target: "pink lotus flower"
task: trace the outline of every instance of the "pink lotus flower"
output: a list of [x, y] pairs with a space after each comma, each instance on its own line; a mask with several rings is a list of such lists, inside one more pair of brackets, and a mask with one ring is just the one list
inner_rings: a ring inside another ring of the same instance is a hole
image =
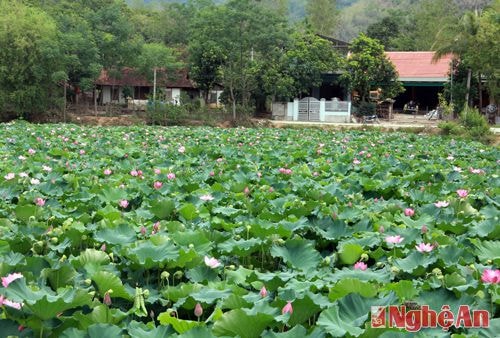
[[139, 176], [139, 174], [137, 170], [132, 170], [131, 172], [130, 170], [130, 175], [134, 176], [135, 177]]
[[176, 175], [173, 173], [171, 172], [167, 174], [167, 178], [168, 180], [172, 180], [176, 178]]
[[104, 175], [111, 175], [112, 173], [113, 172], [109, 169], [106, 169], [103, 171]]
[[385, 228], [382, 226], [380, 226], [378, 230], [380, 234], [381, 233], [384, 233], [385, 232]]
[[500, 282], [500, 270], [496, 269], [497, 270], [489, 269], [485, 269], [482, 274], [481, 279], [484, 283], [499, 284]]
[[161, 170], [156, 168], [155, 170], [154, 168], [154, 173], [158, 175], [159, 174], [161, 174]]
[[421, 233], [423, 234], [427, 233], [428, 229], [428, 227], [424, 224], [421, 229]]
[[195, 306], [194, 311], [194, 315], [197, 317], [201, 317], [203, 313], [203, 309], [200, 303], [197, 303]]
[[469, 167], [469, 171], [472, 173], [477, 174], [483, 174], [485, 173], [484, 170], [480, 169], [475, 169], [471, 167], [470, 169]]
[[18, 279], [23, 278], [23, 275], [20, 273], [12, 273], [4, 277], [1, 278], [2, 282], [2, 284], [5, 288], [9, 286], [9, 284]]
[[361, 161], [359, 161], [359, 160], [355, 158], [353, 161], [353, 164], [357, 165], [361, 163]]
[[48, 166], [44, 165], [42, 165], [42, 169], [47, 172], [52, 172], [52, 168]]
[[184, 146], [180, 146], [178, 149], [179, 154], [180, 153], [184, 153], [185, 151], [185, 147]]
[[11, 180], [15, 178], [15, 173], [11, 173], [13, 172], [9, 173], [4, 176], [5, 180]]
[[37, 152], [33, 149], [31, 147], [28, 151], [29, 154], [32, 155], [36, 153]]
[[414, 209], [410, 208], [406, 208], [404, 211], [405, 216], [410, 217], [412, 217], [413, 216], [415, 212]]
[[1, 295], [0, 296], [0, 306], [4, 305], [15, 309], [20, 310], [23, 305], [23, 303], [14, 302], [9, 300], [5, 298]]
[[354, 264], [354, 269], [356, 270], [360, 270], [364, 271], [366, 270], [368, 266], [363, 262], [360, 261]]
[[38, 197], [34, 199], [36, 200], [34, 201], [36, 205], [42, 207], [44, 206], [46, 201], [42, 198]]
[[124, 209], [128, 207], [129, 203], [127, 200], [120, 200], [119, 203], [120, 207], [124, 208]]
[[250, 193], [250, 189], [247, 187], [245, 187], [244, 192], [245, 195], [248, 195]]
[[85, 150], [82, 149], [79, 151], [80, 155], [84, 155], [85, 154]]
[[105, 243], [103, 243], [100, 248], [101, 251], [105, 252], [107, 248]]
[[404, 239], [404, 237], [399, 236], [401, 235], [396, 235], [394, 236], [389, 236], [385, 238], [385, 240], [387, 243], [396, 244], [401, 243]]
[[40, 180], [35, 178], [32, 178], [30, 181], [31, 184], [36, 185], [40, 184]]
[[263, 298], [267, 297], [268, 293], [267, 288], [266, 290], [265, 286], [263, 286], [260, 291], [259, 293], [262, 298]]
[[418, 245], [415, 246], [416, 250], [422, 253], [431, 252], [434, 248], [434, 246], [429, 243], [423, 243], [423, 242]]
[[293, 310], [292, 303], [291, 301], [288, 301], [286, 305], [282, 308], [282, 314], [285, 315], [283, 314], [288, 314], [292, 315], [293, 314]]
[[205, 256], [204, 259], [205, 264], [209, 267], [214, 269], [215, 268], [219, 267], [221, 264], [216, 258]]
[[446, 207], [449, 205], [449, 202], [445, 201], [439, 201], [433, 204], [435, 205], [435, 206], [439, 208]]
[[147, 231], [147, 229], [143, 226], [141, 226], [140, 231], [141, 235], [145, 236]]
[[205, 195], [200, 196], [200, 199], [203, 201], [211, 201], [215, 198], [213, 196], [209, 194], [205, 194]]
[[160, 189], [163, 185], [163, 183], [159, 181], [155, 181], [153, 185], [155, 189]]
[[209, 174], [209, 176], [213, 177], [215, 175], [214, 171], [211, 171]]
[[458, 189], [456, 192], [459, 197], [462, 198], [466, 198], [468, 195], [468, 190], [462, 189]]

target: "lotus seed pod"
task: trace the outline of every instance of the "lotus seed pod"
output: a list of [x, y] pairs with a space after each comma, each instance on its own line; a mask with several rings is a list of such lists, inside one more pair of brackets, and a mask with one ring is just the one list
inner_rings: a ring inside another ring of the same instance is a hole
[[56, 244], [58, 243], [58, 237], [53, 237], [49, 240], [51, 240], [51, 243]]
[[362, 262], [363, 261], [367, 261], [369, 258], [369, 256], [365, 253], [363, 253], [360, 258]]
[[479, 290], [476, 294], [476, 296], [480, 298], [480, 299], [484, 299], [485, 295], [483, 290]]
[[228, 268], [230, 270], [235, 270], [236, 269], [235, 265], [229, 265]]
[[434, 268], [432, 271], [432, 274], [437, 275], [435, 276], [442, 275], [442, 271], [438, 268]]
[[87, 239], [88, 237], [86, 235], [82, 235], [81, 237], [82, 241], [88, 240]]
[[146, 298], [148, 298], [150, 294], [150, 291], [148, 289], [144, 289], [146, 290], [143, 290], [143, 296]]
[[194, 247], [194, 244], [192, 243], [191, 243], [187, 246], [191, 249], [195, 248]]
[[331, 262], [331, 258], [332, 257], [328, 256], [323, 259], [325, 260], [323, 260], [326, 265], [329, 265]]
[[84, 282], [87, 286], [90, 286], [92, 282], [91, 279], [85, 279]]
[[395, 274], [399, 273], [400, 271], [400, 269], [394, 266], [391, 267], [391, 272]]
[[168, 279], [170, 275], [171, 274], [167, 271], [163, 271], [161, 274], [161, 279]]
[[183, 272], [180, 270], [176, 271], [174, 274], [174, 278], [179, 279], [181, 279], [183, 275]]

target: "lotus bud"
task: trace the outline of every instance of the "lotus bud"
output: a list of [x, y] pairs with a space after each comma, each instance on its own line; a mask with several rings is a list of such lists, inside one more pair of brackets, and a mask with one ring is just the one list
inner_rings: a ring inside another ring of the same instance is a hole
[[195, 304], [194, 313], [196, 317], [201, 317], [203, 313], [203, 309], [200, 303]]
[[103, 303], [108, 306], [109, 306], [113, 303], [112, 302], [110, 295], [110, 291], [106, 292], [103, 298]]

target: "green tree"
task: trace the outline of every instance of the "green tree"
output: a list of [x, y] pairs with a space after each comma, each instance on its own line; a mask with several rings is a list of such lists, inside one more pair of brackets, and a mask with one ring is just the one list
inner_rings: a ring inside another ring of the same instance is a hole
[[466, 54], [468, 61], [474, 69], [478, 71], [478, 78], [485, 79], [491, 102], [496, 103], [500, 101], [500, 73], [499, 69], [500, 61], [500, 42], [498, 38], [500, 35], [500, 0], [495, 0], [493, 4], [483, 12], [479, 20], [479, 27], [475, 39], [474, 46]]
[[196, 70], [196, 82], [204, 81], [203, 88], [208, 89], [214, 83], [215, 79], [220, 78], [221, 83], [224, 87], [226, 100], [232, 106], [233, 118], [236, 119], [236, 109], [238, 105], [244, 108], [252, 105], [252, 95], [258, 90], [257, 81], [258, 66], [263, 59], [273, 59], [272, 55], [277, 53], [286, 40], [286, 22], [281, 18], [255, 0], [231, 0], [225, 4], [217, 6], [207, 6], [198, 12], [192, 23], [191, 30], [190, 51], [195, 56], [191, 58], [192, 68]]
[[37, 8], [25, 6], [19, 2], [0, 1], [0, 47], [0, 97], [0, 110], [13, 110], [22, 116], [41, 113], [48, 109], [53, 107], [60, 95], [61, 81], [66, 77], [64, 72], [63, 57], [58, 39], [57, 27], [53, 19], [44, 12]]
[[359, 34], [361, 35], [353, 41], [351, 45], [351, 53], [348, 57], [346, 63], [346, 70], [342, 77], [344, 81], [348, 84], [351, 90], [357, 91], [361, 102], [368, 102], [369, 98], [369, 92], [378, 88], [382, 88], [382, 98], [392, 98], [404, 90], [398, 79], [398, 75], [394, 66], [386, 56], [384, 52], [383, 47], [377, 40], [370, 38], [363, 34]]
[[393, 40], [400, 35], [400, 20], [394, 16], [387, 16], [367, 27], [366, 35], [371, 38], [379, 40], [383, 45], [385, 50], [394, 50], [396, 46]]
[[315, 33], [327, 36], [331, 36], [333, 35], [338, 24], [338, 16], [339, 12], [336, 8], [336, 0], [308, 0], [306, 9], [307, 11], [307, 20], [312, 29]]
[[330, 42], [310, 32], [303, 32], [297, 31], [292, 34], [289, 43], [283, 53], [279, 53], [279, 59], [264, 63], [261, 68], [263, 71], [261, 88], [271, 96], [283, 100], [287, 100], [309, 92], [312, 87], [321, 85], [322, 81], [322, 74], [340, 69], [341, 65], [341, 56], [335, 51]]
[[159, 69], [164, 75], [173, 72], [182, 66], [178, 60], [178, 56], [175, 50], [171, 49], [160, 43], [147, 43], [142, 46], [142, 50], [137, 62], [138, 69], [141, 73], [146, 75], [151, 78], [151, 74], [152, 72], [153, 84], [153, 100], [156, 100], [157, 74]]
[[469, 55], [476, 52], [477, 38], [480, 24], [478, 12], [466, 12], [457, 25], [450, 25], [444, 26], [437, 36], [434, 45], [435, 49], [434, 60], [438, 60], [444, 56], [444, 55], [451, 54], [460, 59], [468, 69], [466, 86], [465, 101], [465, 105], [469, 105], [471, 79], [473, 72], [474, 63], [470, 61]]

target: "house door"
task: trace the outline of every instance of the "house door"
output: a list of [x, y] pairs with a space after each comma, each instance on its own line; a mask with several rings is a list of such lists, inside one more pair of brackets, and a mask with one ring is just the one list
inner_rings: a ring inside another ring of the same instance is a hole
[[313, 97], [307, 97], [299, 100], [299, 104], [298, 121], [320, 121], [320, 101]]

